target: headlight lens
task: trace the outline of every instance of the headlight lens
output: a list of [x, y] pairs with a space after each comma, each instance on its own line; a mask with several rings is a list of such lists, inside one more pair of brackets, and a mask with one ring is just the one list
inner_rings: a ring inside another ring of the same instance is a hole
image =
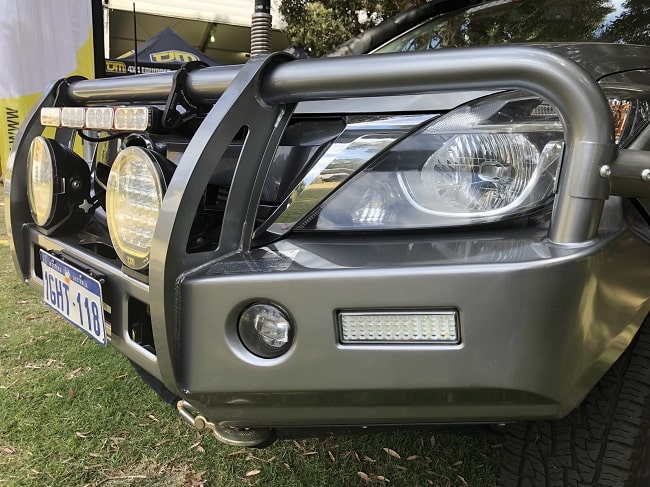
[[436, 120], [407, 137], [365, 168], [329, 198], [297, 228], [324, 230], [393, 229], [454, 226], [490, 222], [523, 214], [539, 208], [550, 202], [563, 149], [563, 128], [553, 108], [541, 100], [519, 92], [510, 92], [488, 97], [463, 106]]
[[115, 249], [122, 262], [129, 267], [138, 270], [148, 266], [152, 241], [166, 187], [166, 183], [155, 153], [141, 147], [128, 147], [120, 152], [113, 163], [108, 180], [106, 197], [107, 221], [110, 235]]
[[[399, 175], [406, 197], [412, 199], [412, 204], [425, 213], [449, 216], [470, 216], [478, 214], [485, 216], [494, 216], [505, 213], [514, 208], [542, 201], [551, 194], [554, 184], [554, 168], [561, 154], [562, 144], [558, 141], [548, 141], [540, 151], [532, 139], [523, 134], [491, 133], [461, 134], [450, 139], [426, 160], [420, 171], [406, 171]], [[531, 194], [536, 187], [538, 194]]]
[[29, 149], [27, 165], [28, 178], [27, 183], [28, 197], [31, 213], [35, 223], [40, 226], [45, 226], [49, 224], [53, 217], [55, 208], [54, 199], [55, 170], [53, 154], [49, 145], [46, 139], [40, 136], [34, 138]]
[[285, 233], [305, 216], [322, 200], [332, 193], [370, 160], [379, 154], [388, 146], [401, 138], [410, 131], [431, 119], [433, 115], [401, 115], [391, 116], [349, 118], [347, 126], [337, 139], [324, 153], [293, 190], [279, 216], [271, 218], [272, 224], [269, 228], [269, 232], [281, 235]]

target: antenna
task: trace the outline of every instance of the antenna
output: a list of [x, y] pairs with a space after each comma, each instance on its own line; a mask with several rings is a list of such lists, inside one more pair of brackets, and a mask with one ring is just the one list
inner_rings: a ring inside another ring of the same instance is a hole
[[251, 57], [257, 55], [270, 54], [272, 49], [272, 21], [270, 0], [255, 0], [254, 11], [251, 23]]
[[135, 2], [133, 2], [133, 22], [134, 44], [134, 74], [138, 74], [138, 60], [137, 39], [137, 34], [136, 15], [136, 11]]

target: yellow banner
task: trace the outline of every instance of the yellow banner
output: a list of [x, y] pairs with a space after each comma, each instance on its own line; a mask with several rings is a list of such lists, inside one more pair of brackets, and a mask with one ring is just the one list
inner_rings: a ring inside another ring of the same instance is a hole
[[2, 120], [0, 138], [0, 160], [2, 164], [2, 174], [5, 174], [6, 163], [6, 159], [22, 122], [28, 114], [34, 104], [39, 98], [41, 94], [37, 94], [13, 98], [4, 99], [0, 99], [0, 120]]
[[4, 67], [0, 72], [0, 164], [4, 173], [9, 152], [22, 122], [49, 83], [57, 79], [76, 74], [89, 78], [94, 77], [94, 66], [92, 32], [92, 7], [90, 1], [68, 0], [28, 0], [3, 0], [3, 7], [0, 11], [0, 66]]

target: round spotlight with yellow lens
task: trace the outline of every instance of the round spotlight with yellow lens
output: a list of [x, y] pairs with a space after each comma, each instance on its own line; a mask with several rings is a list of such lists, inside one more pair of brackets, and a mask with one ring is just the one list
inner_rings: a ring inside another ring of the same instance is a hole
[[153, 236], [166, 188], [166, 182], [157, 156], [154, 152], [138, 146], [132, 146], [126, 148], [119, 153], [112, 165], [107, 184], [106, 201], [107, 224], [114, 248], [123, 263], [134, 270], [141, 270], [148, 267]]
[[87, 162], [67, 147], [55, 140], [37, 136], [32, 141], [27, 160], [27, 192], [30, 209], [34, 222], [47, 233], [55, 231], [62, 226], [83, 225], [88, 219], [94, 209], [90, 198], [91, 176], [90, 169]]
[[28, 197], [31, 213], [35, 223], [40, 226], [45, 227], [51, 223], [55, 212], [55, 201], [54, 197], [55, 191], [54, 187], [55, 183], [56, 171], [52, 150], [48, 140], [43, 137], [37, 136], [32, 142], [29, 150], [27, 164], [27, 175], [28, 173], [27, 185]]

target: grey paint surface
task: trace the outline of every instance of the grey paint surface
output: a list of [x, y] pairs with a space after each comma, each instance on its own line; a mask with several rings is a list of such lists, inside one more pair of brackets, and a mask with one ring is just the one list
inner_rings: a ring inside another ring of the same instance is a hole
[[[184, 324], [180, 337], [182, 362], [180, 380], [191, 401], [201, 405], [209, 415], [242, 424], [254, 420], [256, 424], [315, 424], [363, 422], [372, 406], [374, 422], [500, 420], [528, 417], [558, 417], [573, 409], [631, 338], [650, 308], [647, 270], [633, 263], [650, 259], [649, 245], [623, 228], [611, 229], [589, 247], [569, 250], [539, 241], [539, 229], [513, 235], [511, 246], [496, 238], [475, 236], [471, 246], [460, 237], [423, 238], [393, 242], [389, 239], [367, 239], [353, 243], [284, 241], [265, 251], [226, 258], [182, 280], [181, 320]], [[454, 308], [460, 311], [461, 345], [340, 345], [336, 337], [336, 310], [416, 309], [420, 308]], [[287, 355], [275, 360], [259, 359], [245, 350], [235, 334], [237, 315], [246, 304], [257, 301], [278, 303], [292, 315], [296, 328], [296, 343]], [[272, 407], [275, 402], [291, 404], [291, 420], [284, 410]], [[410, 399], [421, 407], [417, 411], [406, 407]], [[376, 245], [384, 245], [384, 252], [372, 252]], [[621, 213], [617, 204], [607, 212]]]

